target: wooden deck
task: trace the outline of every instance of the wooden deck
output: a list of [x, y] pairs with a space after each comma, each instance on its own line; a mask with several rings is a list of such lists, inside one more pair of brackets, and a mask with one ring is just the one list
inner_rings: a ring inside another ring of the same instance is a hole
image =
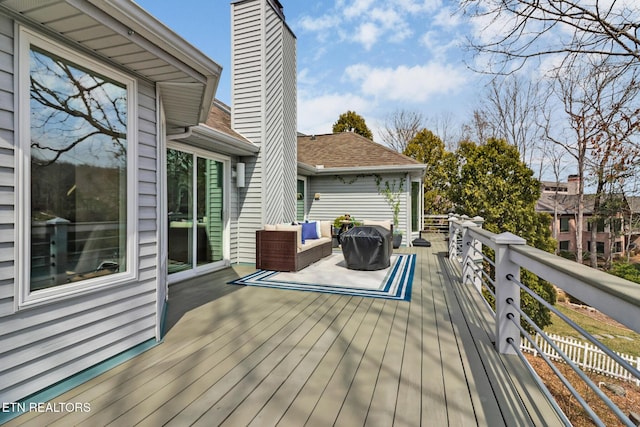
[[444, 242], [433, 237], [433, 248], [405, 248], [418, 255], [411, 302], [396, 301], [227, 285], [228, 280], [251, 272], [247, 267], [237, 267], [171, 287], [167, 332], [163, 343], [56, 398], [54, 402], [90, 402], [89, 413], [26, 414], [11, 421], [6, 425], [103, 426], [217, 425], [352, 426], [499, 426], [560, 425], [559, 420], [516, 356], [499, 356], [492, 347], [493, 324], [475, 291], [460, 288], [459, 273], [448, 263]]

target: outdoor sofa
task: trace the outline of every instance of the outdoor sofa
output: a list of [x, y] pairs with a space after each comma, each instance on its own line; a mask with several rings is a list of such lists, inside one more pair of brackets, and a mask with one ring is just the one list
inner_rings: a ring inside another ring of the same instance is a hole
[[[263, 230], [256, 230], [256, 269], [279, 271], [298, 271], [332, 253], [331, 221], [313, 221], [300, 224], [289, 224], [265, 225]], [[311, 232], [313, 227], [316, 233]]]

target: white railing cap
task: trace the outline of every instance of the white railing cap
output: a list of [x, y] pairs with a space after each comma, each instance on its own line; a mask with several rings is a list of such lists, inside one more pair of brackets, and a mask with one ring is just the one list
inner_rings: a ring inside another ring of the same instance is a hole
[[465, 220], [464, 222], [460, 223], [460, 226], [465, 227], [479, 227], [479, 224], [470, 220]]
[[526, 245], [526, 240], [510, 232], [505, 232], [500, 234], [492, 236], [491, 240], [497, 244], [508, 245], [506, 244], [513, 245]]

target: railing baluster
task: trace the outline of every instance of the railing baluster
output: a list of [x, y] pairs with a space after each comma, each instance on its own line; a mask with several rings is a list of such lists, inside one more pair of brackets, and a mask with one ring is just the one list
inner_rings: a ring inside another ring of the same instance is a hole
[[482, 287], [482, 281], [478, 271], [482, 265], [482, 244], [473, 238], [470, 230], [473, 228], [479, 228], [480, 226], [477, 222], [469, 221], [465, 221], [462, 225], [464, 228], [462, 240], [462, 249], [463, 269], [462, 274], [463, 280], [471, 282], [478, 291], [481, 291]]

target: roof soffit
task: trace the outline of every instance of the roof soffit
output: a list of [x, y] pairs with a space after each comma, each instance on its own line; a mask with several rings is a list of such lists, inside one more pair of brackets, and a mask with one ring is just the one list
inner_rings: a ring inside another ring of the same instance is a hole
[[200, 104], [180, 110], [178, 106], [183, 104], [181, 97], [173, 98], [180, 91], [164, 90], [168, 121], [174, 126], [193, 125], [205, 120], [217, 87], [222, 68], [133, 2], [128, 0], [6, 0], [0, 3], [0, 10], [16, 20], [35, 28], [49, 37], [70, 44], [82, 52], [100, 57], [103, 61], [151, 83], [183, 85], [187, 91], [196, 95], [191, 100], [191, 104]]

